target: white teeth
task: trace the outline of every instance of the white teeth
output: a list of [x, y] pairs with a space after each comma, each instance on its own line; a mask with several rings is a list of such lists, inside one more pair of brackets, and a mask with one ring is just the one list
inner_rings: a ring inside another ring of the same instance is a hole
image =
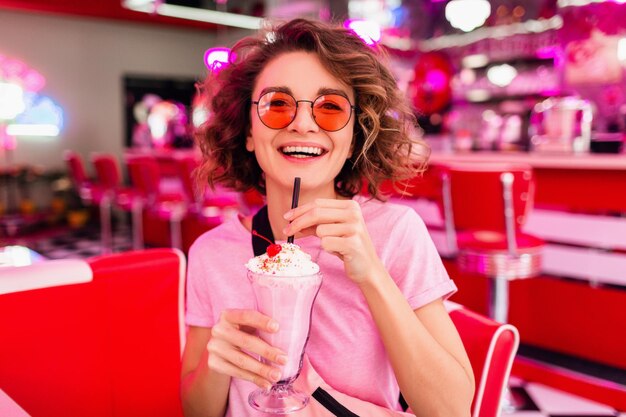
[[307, 146], [287, 146], [282, 149], [282, 153], [289, 154], [298, 154], [291, 156], [302, 157], [306, 157], [306, 155], [302, 155], [300, 154], [315, 155], [320, 155], [324, 152], [322, 148]]

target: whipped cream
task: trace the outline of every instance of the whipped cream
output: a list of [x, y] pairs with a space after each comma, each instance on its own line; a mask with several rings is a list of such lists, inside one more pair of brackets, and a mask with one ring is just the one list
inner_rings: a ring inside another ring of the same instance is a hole
[[266, 253], [252, 258], [246, 263], [246, 267], [252, 272], [259, 274], [290, 277], [312, 275], [319, 272], [319, 266], [312, 260], [310, 255], [301, 250], [298, 245], [291, 243], [280, 243], [281, 248], [280, 252], [271, 257]]

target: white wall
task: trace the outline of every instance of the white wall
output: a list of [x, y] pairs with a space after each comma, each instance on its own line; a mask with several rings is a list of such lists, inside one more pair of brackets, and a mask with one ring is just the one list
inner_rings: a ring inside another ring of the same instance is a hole
[[205, 49], [219, 44], [228, 46], [243, 33], [229, 31], [227, 36], [221, 33], [219, 38], [212, 32], [165, 27], [146, 24], [17, 12], [0, 10], [0, 54], [23, 61], [46, 77], [46, 84], [41, 93], [52, 98], [65, 110], [65, 126], [59, 138], [20, 139], [14, 158], [15, 162], [36, 164], [48, 169], [65, 168], [62, 159], [62, 150], [71, 149], [80, 152], [86, 159], [93, 150], [111, 152], [121, 157], [124, 150], [124, 118], [123, 75], [132, 73], [145, 75], [202, 78], [206, 72], [202, 61]]

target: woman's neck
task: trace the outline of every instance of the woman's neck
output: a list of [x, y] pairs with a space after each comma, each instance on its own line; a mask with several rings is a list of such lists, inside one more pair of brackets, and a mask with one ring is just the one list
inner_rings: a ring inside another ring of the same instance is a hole
[[[291, 209], [292, 199], [292, 189], [288, 189], [268, 183], [266, 190], [266, 198], [268, 209], [268, 215], [274, 236], [276, 240], [286, 240], [287, 236], [283, 234], [282, 230], [286, 227], [288, 223], [283, 217], [284, 213]], [[312, 190], [308, 190], [303, 186], [300, 191], [298, 205], [300, 206], [319, 198], [340, 198], [336, 193], [333, 186], [323, 190], [319, 189]]]

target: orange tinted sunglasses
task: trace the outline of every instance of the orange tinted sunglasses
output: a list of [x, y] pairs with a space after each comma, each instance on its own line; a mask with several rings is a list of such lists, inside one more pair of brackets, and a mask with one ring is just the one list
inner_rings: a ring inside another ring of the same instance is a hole
[[251, 102], [257, 105], [257, 113], [262, 123], [266, 126], [272, 129], [283, 129], [293, 122], [297, 114], [299, 102], [309, 103], [311, 106], [312, 117], [317, 125], [325, 131], [332, 132], [340, 130], [347, 125], [352, 115], [352, 111], [357, 108], [350, 103], [347, 97], [337, 94], [324, 94], [319, 96], [314, 100], [296, 100], [290, 93], [275, 91], [271, 91], [262, 95], [258, 101]]

